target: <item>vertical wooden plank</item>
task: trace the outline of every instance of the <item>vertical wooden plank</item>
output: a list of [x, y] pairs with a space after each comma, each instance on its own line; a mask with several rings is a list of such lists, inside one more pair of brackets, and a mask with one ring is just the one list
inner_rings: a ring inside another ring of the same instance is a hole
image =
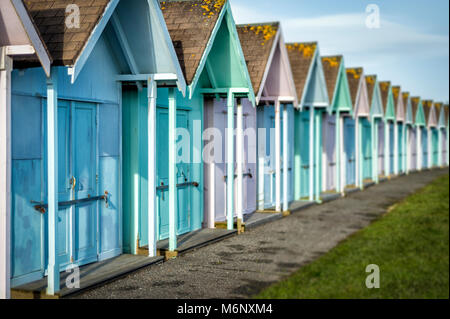
[[156, 110], [157, 88], [157, 83], [151, 77], [148, 80], [147, 92], [148, 98], [148, 251], [149, 257], [155, 257], [157, 253], [157, 249], [156, 245], [157, 241], [157, 231], [156, 227], [157, 223], [156, 210], [157, 212], [156, 199], [156, 126]]
[[[288, 132], [289, 127], [288, 123], [289, 123], [287, 104], [284, 104], [283, 107], [283, 207], [283, 211], [286, 212], [289, 210], [289, 202], [288, 198], [289, 194], [289, 181], [288, 183], [289, 177], [288, 170], [289, 158], [288, 156], [289, 152], [289, 148], [288, 141], [290, 136]], [[310, 169], [311, 171], [312, 165]]]
[[13, 62], [11, 58], [3, 54], [3, 51], [0, 47], [0, 78], [0, 299], [8, 299], [10, 298], [11, 258], [11, 245], [10, 241], [11, 235], [11, 143], [11, 74]]
[[58, 84], [57, 74], [58, 70], [52, 67], [50, 78], [47, 79], [47, 160], [48, 170], [47, 168], [48, 195], [48, 281], [47, 294], [54, 295], [60, 291], [60, 276], [58, 258], [58, 249], [57, 245], [58, 235], [58, 151]]
[[[357, 118], [356, 123], [356, 127], [357, 125], [356, 131], [358, 134], [357, 140], [358, 150], [357, 154], [358, 158], [357, 167], [358, 174], [357, 179], [358, 186], [362, 189], [364, 189], [364, 176], [363, 172], [365, 152], [364, 153], [362, 142], [363, 129], [362, 120], [361, 118]], [[373, 151], [373, 146], [372, 149]]]
[[177, 116], [176, 95], [175, 90], [172, 86], [169, 90], [169, 134], [168, 139], [169, 147], [169, 250], [174, 252], [177, 248], [177, 195], [176, 160], [176, 120]]
[[340, 117], [341, 119], [339, 108], [336, 113], [335, 137], [336, 157], [336, 166], [335, 171], [336, 179], [335, 184], [337, 193], [341, 193], [341, 175], [340, 177], [341, 171], [341, 137], [341, 124]]
[[280, 103], [278, 99], [275, 103], [275, 172], [275, 208], [277, 212], [281, 212], [281, 126], [281, 116]]
[[327, 164], [321, 160], [321, 155], [323, 151], [322, 148], [323, 143], [321, 134], [322, 130], [321, 127], [322, 111], [317, 111], [315, 115], [315, 135], [316, 137], [314, 145], [315, 145], [315, 175], [315, 180], [314, 184], [315, 188], [315, 201], [320, 202], [321, 189], [320, 184], [321, 186], [321, 174], [322, 166]]
[[384, 155], [384, 174], [387, 178], [389, 176], [390, 168], [390, 125], [389, 121], [385, 121], [384, 130], [385, 130], [384, 139], [384, 146], [385, 150]]
[[421, 171], [422, 164], [421, 161], [421, 155], [422, 151], [421, 142], [421, 127], [419, 126], [417, 126], [416, 131], [417, 129], [416, 138], [416, 170]]
[[345, 150], [344, 139], [344, 118], [342, 115], [339, 119], [340, 123], [340, 138], [339, 136], [340, 144], [340, 149], [341, 153], [340, 162], [340, 171], [341, 169], [340, 178], [341, 176], [340, 185], [341, 185], [340, 190], [343, 195], [344, 193], [345, 187], [347, 184], [347, 175], [346, 170], [347, 166], [346, 164], [348, 159], [347, 158], [347, 154]]
[[238, 221], [239, 219], [238, 226], [243, 220], [243, 110], [242, 103], [240, 97], [237, 100], [237, 121], [236, 144], [237, 180], [237, 188], [236, 197], [237, 205], [236, 210]]
[[361, 187], [360, 177], [362, 174], [360, 162], [362, 162], [362, 153], [360, 139], [360, 118], [356, 115], [355, 122], [355, 128], [354, 132], [355, 136], [355, 165], [356, 169], [355, 180], [355, 186], [357, 187]]
[[372, 174], [372, 178], [375, 182], [377, 185], [379, 182], [379, 174], [378, 159], [379, 155], [378, 150], [379, 149], [378, 140], [379, 135], [378, 130], [378, 124], [377, 119], [373, 118], [371, 123], [372, 127], [372, 138], [374, 142], [373, 145], [372, 149], [373, 163], [372, 161], [373, 167]]
[[442, 143], [443, 145], [442, 135], [442, 131], [439, 127], [438, 129], [438, 166], [441, 167], [443, 166], [443, 150]]
[[230, 89], [227, 98], [227, 121], [228, 125], [227, 136], [227, 195], [227, 226], [228, 230], [232, 230], [234, 227], [234, 96]]

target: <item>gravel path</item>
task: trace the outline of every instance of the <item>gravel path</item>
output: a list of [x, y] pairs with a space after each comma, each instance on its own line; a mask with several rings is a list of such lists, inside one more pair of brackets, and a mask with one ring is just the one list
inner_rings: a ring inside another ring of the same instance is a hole
[[400, 177], [373, 187], [365, 191], [352, 194], [345, 198], [303, 210], [288, 217], [251, 230], [240, 236], [236, 236], [187, 254], [163, 264], [150, 267], [108, 284], [72, 297], [93, 299], [98, 298], [189, 298], [246, 298], [250, 297], [269, 285], [279, 281], [327, 252], [350, 235], [367, 226], [375, 219], [386, 212], [388, 208], [426, 185], [443, 174], [448, 174], [448, 170], [432, 170]]

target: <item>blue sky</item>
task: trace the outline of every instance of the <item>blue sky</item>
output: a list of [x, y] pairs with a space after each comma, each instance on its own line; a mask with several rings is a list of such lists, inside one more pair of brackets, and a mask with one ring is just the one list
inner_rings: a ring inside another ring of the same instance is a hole
[[[343, 54], [345, 59], [346, 67], [364, 66], [366, 74], [377, 74], [381, 80], [392, 81], [394, 85], [401, 85], [403, 90], [426, 99], [449, 102], [449, 0], [303, 0], [230, 0], [236, 23], [249, 23], [271, 21], [281, 21], [286, 42], [299, 41], [318, 41], [322, 55]], [[370, 4], [375, 4], [379, 7], [380, 17], [380, 29], [370, 29], [366, 27], [366, 7]]]

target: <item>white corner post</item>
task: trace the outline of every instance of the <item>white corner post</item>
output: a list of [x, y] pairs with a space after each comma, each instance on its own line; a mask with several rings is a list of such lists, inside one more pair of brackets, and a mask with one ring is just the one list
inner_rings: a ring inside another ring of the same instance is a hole
[[282, 208], [285, 213], [289, 210], [289, 199], [288, 197], [289, 193], [288, 173], [289, 156], [288, 158], [289, 150], [288, 140], [289, 138], [289, 124], [288, 111], [287, 104], [284, 104], [283, 107], [283, 206]]
[[236, 212], [238, 223], [239, 226], [243, 220], [243, 164], [244, 160], [243, 155], [244, 148], [243, 141], [243, 109], [242, 105], [241, 98], [237, 98], [237, 105], [236, 142], [236, 146], [237, 178], [237, 186], [236, 199], [237, 203]]
[[314, 126], [315, 126], [315, 122], [316, 120], [314, 115], [315, 111], [314, 112], [314, 107], [311, 105], [309, 108], [309, 200], [312, 201], [314, 200], [314, 195], [315, 191], [314, 184], [314, 179], [316, 163], [314, 162], [316, 149], [316, 146], [314, 134], [316, 133]]
[[234, 173], [234, 132], [234, 96], [230, 89], [227, 98], [227, 120], [228, 124], [227, 135], [227, 193], [227, 230], [234, 230]]
[[406, 173], [408, 165], [408, 139], [406, 135], [408, 131], [406, 127], [406, 122], [403, 122], [402, 132], [403, 130], [402, 137], [402, 141], [403, 155], [402, 159], [403, 163], [403, 172]]
[[315, 180], [314, 184], [315, 190], [315, 201], [319, 203], [320, 201], [321, 190], [320, 186], [322, 164], [321, 157], [322, 150], [321, 147], [322, 143], [321, 130], [321, 126], [322, 112], [318, 110], [315, 115], [315, 137], [314, 141], [315, 149], [314, 147], [315, 153], [315, 158], [313, 164], [314, 169], [315, 167]]
[[393, 126], [394, 124], [394, 175], [398, 175], [399, 173], [399, 150], [398, 131], [398, 124], [397, 120], [395, 120]]
[[177, 140], [176, 131], [176, 119], [177, 115], [176, 96], [175, 88], [171, 87], [169, 89], [169, 106], [168, 117], [169, 135], [168, 139], [169, 153], [169, 220], [169, 251], [174, 252], [177, 248], [177, 182], [176, 173], [177, 169], [176, 156], [177, 145], [176, 144]]
[[442, 130], [439, 128], [437, 128], [438, 132], [438, 167], [442, 167], [443, 165], [443, 137]]
[[10, 286], [11, 270], [10, 272], [11, 258], [10, 242], [11, 234], [11, 142], [11, 73], [13, 64], [12, 59], [5, 54], [4, 48], [0, 48], [0, 299], [10, 299]]
[[156, 157], [157, 152], [156, 145], [156, 111], [157, 89], [157, 83], [150, 77], [147, 84], [148, 106], [148, 251], [149, 257], [155, 257], [157, 254], [156, 223]]
[[384, 171], [385, 178], [390, 176], [390, 124], [388, 120], [387, 121], [386, 119], [384, 127], [385, 131], [384, 137], [385, 135], [385, 142], [384, 147], [385, 145], [384, 164], [385, 173]]
[[[427, 168], [430, 169], [432, 168], [434, 163], [433, 162], [434, 151], [433, 138], [433, 129], [431, 128], [426, 128], [427, 130]], [[439, 135], [438, 138], [439, 140]]]
[[58, 293], [60, 289], [60, 273], [58, 259], [58, 207], [58, 86], [57, 69], [52, 67], [50, 78], [47, 79], [47, 158], [48, 166], [47, 170], [48, 176], [48, 251], [48, 280], [47, 295], [54, 295]]
[[357, 178], [356, 181], [357, 185], [360, 189], [364, 189], [364, 173], [363, 175], [364, 159], [365, 155], [362, 143], [363, 133], [363, 126], [361, 122], [363, 120], [357, 116], [356, 121], [356, 134], [357, 132], [356, 141], [357, 144], [356, 159]]
[[336, 114], [335, 125], [336, 133], [335, 131], [335, 135], [336, 161], [336, 165], [335, 170], [336, 180], [335, 182], [336, 186], [336, 191], [337, 193], [341, 193], [341, 119], [339, 110], [337, 110]]
[[258, 129], [258, 210], [263, 211], [265, 210], [265, 200], [264, 193], [265, 189], [264, 188], [265, 186], [264, 183], [266, 166], [265, 168], [266, 143], [266, 128], [262, 129]]
[[419, 126], [417, 126], [417, 135], [416, 142], [417, 140], [416, 155], [416, 169], [417, 171], [421, 171], [422, 169], [422, 157], [423, 153], [422, 146], [422, 141], [421, 127]]
[[372, 154], [373, 152], [372, 173], [372, 177], [373, 181], [377, 184], [379, 183], [379, 168], [378, 164], [379, 158], [379, 132], [378, 121], [375, 117], [372, 120], [372, 133], [373, 149]]
[[309, 112], [310, 118], [309, 144], [309, 150], [310, 148], [309, 157], [309, 200], [312, 201], [314, 200], [314, 171], [315, 165], [314, 161], [315, 153], [315, 140], [314, 135], [315, 131], [314, 127], [315, 119], [314, 115], [315, 111], [313, 106], [310, 106]]
[[406, 168], [406, 173], [408, 176], [410, 172], [411, 162], [410, 164], [411, 159], [411, 155], [410, 138], [410, 130], [408, 126], [409, 125], [405, 125], [405, 133], [406, 159], [406, 163], [405, 170]]
[[360, 177], [361, 173], [360, 166], [360, 160], [361, 156], [359, 155], [363, 152], [361, 151], [360, 136], [359, 124], [360, 120], [358, 116], [355, 119], [355, 128], [354, 132], [355, 138], [355, 184], [356, 187], [361, 187]]
[[344, 131], [344, 126], [345, 120], [344, 116], [341, 115], [340, 120], [341, 124], [340, 125], [340, 143], [341, 143], [340, 147], [341, 153], [340, 162], [340, 166], [341, 174], [340, 172], [341, 180], [341, 191], [342, 195], [345, 195], [345, 188], [347, 184], [347, 165], [346, 165], [348, 158], [347, 159], [347, 154], [345, 150]]
[[275, 103], [275, 199], [276, 205], [275, 209], [277, 212], [281, 212], [281, 127], [280, 129], [281, 123], [281, 116], [280, 103], [278, 99]]

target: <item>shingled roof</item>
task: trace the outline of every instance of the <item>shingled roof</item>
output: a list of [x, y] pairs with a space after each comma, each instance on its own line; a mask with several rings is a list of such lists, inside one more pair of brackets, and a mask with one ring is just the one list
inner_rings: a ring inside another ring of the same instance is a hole
[[411, 103], [412, 109], [413, 121], [417, 120], [416, 119], [417, 113], [419, 106], [420, 101], [420, 97], [411, 97]]
[[347, 68], [346, 71], [349, 87], [352, 103], [354, 109], [356, 108], [357, 98], [359, 88], [361, 83], [361, 79], [363, 72], [363, 68], [358, 67], [360, 68]]
[[449, 104], [446, 104], [442, 107], [444, 107], [445, 123], [443, 124], [447, 125], [449, 120]]
[[405, 111], [406, 113], [406, 109], [408, 105], [408, 100], [410, 96], [410, 93], [408, 92], [402, 92], [402, 96], [403, 102], [405, 109]]
[[365, 77], [365, 81], [366, 81], [368, 95], [370, 103], [372, 103], [375, 90], [375, 86], [377, 82], [377, 76], [375, 75], [369, 75]]
[[317, 42], [310, 42], [306, 43], [287, 43], [286, 46], [291, 66], [296, 89], [298, 98], [300, 99], [303, 97], [304, 91], [306, 88], [306, 83], [311, 65], [313, 61], [314, 56], [317, 49]]
[[431, 100], [425, 100], [423, 101], [422, 102], [423, 108], [424, 110], [425, 122], [428, 126], [429, 122], [430, 116], [432, 105], [433, 107], [433, 101]]
[[325, 57], [322, 57], [322, 61], [328, 93], [329, 98], [331, 104], [334, 98], [335, 89], [337, 84], [339, 71], [343, 58], [342, 56], [329, 56]]
[[441, 111], [442, 110], [443, 104], [442, 102], [435, 102], [434, 104], [436, 115], [436, 120], [439, 124]]
[[[24, 4], [30, 14], [40, 33], [53, 59], [53, 65], [57, 65], [73, 66], [81, 53], [95, 27], [101, 19], [107, 7], [111, 0], [24, 0]], [[77, 4], [80, 10], [80, 28], [68, 28], [65, 23], [66, 15], [66, 8], [68, 4]]]
[[248, 69], [255, 93], [259, 92], [261, 87], [263, 78], [277, 33], [279, 29], [279, 22], [273, 23], [249, 24], [236, 26]]
[[220, 14], [227, 1], [228, 0], [170, 0], [166, 1], [160, 1], [163, 14], [169, 32], [175, 48], [177, 56], [186, 79], [188, 86], [192, 83], [209, 40], [211, 36]]
[[397, 115], [398, 110], [400, 101], [401, 89], [401, 87], [399, 86], [392, 86], [392, 92], [394, 100], [394, 104], [395, 114]]
[[384, 114], [386, 114], [388, 101], [389, 94], [389, 90], [391, 86], [391, 82], [389, 81], [382, 81], [384, 82], [379, 82], [381, 97]]

